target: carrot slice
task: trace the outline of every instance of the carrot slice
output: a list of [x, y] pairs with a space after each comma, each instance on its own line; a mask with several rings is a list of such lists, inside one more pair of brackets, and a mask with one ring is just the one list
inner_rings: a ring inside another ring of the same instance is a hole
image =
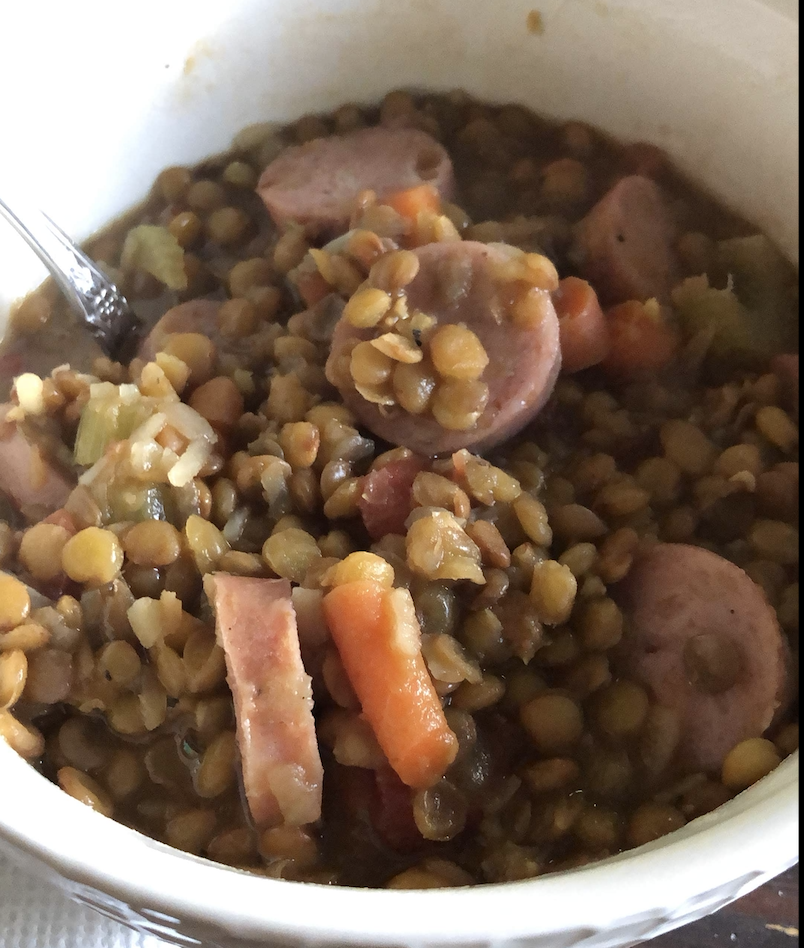
[[392, 193], [382, 199], [382, 203], [391, 207], [399, 214], [410, 221], [415, 222], [419, 213], [424, 212], [439, 213], [441, 205], [441, 200], [438, 192], [432, 185], [422, 184], [407, 189]]
[[553, 303], [559, 319], [559, 329], [563, 372], [573, 373], [597, 364], [605, 359], [609, 350], [609, 330], [595, 291], [587, 281], [572, 276], [561, 280], [558, 288], [553, 295]]
[[678, 334], [665, 320], [657, 303], [650, 299], [645, 303], [630, 301], [615, 306], [606, 313], [610, 339], [610, 349], [603, 365], [611, 374], [628, 377], [659, 370], [669, 363], [678, 349]]
[[360, 580], [335, 587], [324, 597], [323, 604], [326, 620], [351, 684], [362, 706], [362, 710], [390, 764], [403, 783], [411, 787], [424, 788], [431, 786], [440, 778], [455, 758], [458, 749], [457, 738], [448, 725], [421, 653], [420, 630], [410, 594], [406, 589], [390, 589], [372, 581]]

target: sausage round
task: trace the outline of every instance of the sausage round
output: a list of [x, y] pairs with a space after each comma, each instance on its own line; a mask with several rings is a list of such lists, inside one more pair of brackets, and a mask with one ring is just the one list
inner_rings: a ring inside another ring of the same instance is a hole
[[630, 175], [618, 181], [577, 226], [574, 253], [579, 263], [581, 275], [592, 283], [605, 305], [631, 300], [666, 299], [678, 279], [678, 264], [674, 247], [675, 228], [662, 192], [656, 183], [642, 175]]
[[482, 378], [490, 390], [487, 406], [472, 429], [459, 431], [445, 429], [429, 414], [412, 415], [398, 406], [379, 406], [363, 399], [354, 389], [343, 357], [355, 340], [370, 339], [372, 333], [354, 328], [343, 317], [336, 327], [326, 370], [328, 379], [338, 388], [346, 404], [366, 427], [387, 442], [408, 447], [425, 458], [450, 453], [465, 448], [482, 451], [506, 439], [524, 427], [542, 408], [552, 391], [561, 367], [559, 323], [548, 292], [544, 291], [542, 317], [536, 326], [521, 329], [510, 317], [493, 274], [494, 262], [506, 260], [505, 248], [470, 241], [431, 243], [415, 250], [421, 264], [417, 276], [406, 288], [408, 311], [418, 310], [437, 319], [436, 326], [463, 323], [478, 336], [490, 360]]
[[762, 736], [789, 700], [788, 647], [773, 610], [760, 587], [739, 567], [704, 548], [661, 542], [640, 556], [618, 590], [618, 599], [630, 621], [630, 629], [622, 643], [622, 660], [625, 672], [648, 686], [658, 704], [676, 712], [681, 731], [679, 757], [684, 766], [715, 773], [728, 752], [743, 739]]
[[302, 145], [285, 149], [263, 172], [258, 183], [257, 190], [275, 223], [282, 228], [292, 223], [303, 225], [312, 236], [346, 230], [356, 196], [367, 190], [374, 191], [379, 199], [394, 192], [427, 182], [435, 187], [444, 199], [450, 199], [454, 189], [453, 168], [448, 154], [438, 142], [426, 133], [417, 129], [376, 127], [356, 131], [347, 135], [316, 139]]
[[16, 424], [5, 420], [10, 404], [0, 404], [0, 492], [7, 494], [18, 507], [33, 514], [51, 513], [63, 506], [75, 484], [65, 476], [34, 442], [30, 442]]
[[174, 333], [198, 333], [215, 341], [219, 335], [218, 318], [221, 302], [208, 299], [193, 299], [177, 305], [168, 310], [162, 318], [156, 323], [140, 345], [138, 356], [146, 360], [153, 359], [167, 336]]

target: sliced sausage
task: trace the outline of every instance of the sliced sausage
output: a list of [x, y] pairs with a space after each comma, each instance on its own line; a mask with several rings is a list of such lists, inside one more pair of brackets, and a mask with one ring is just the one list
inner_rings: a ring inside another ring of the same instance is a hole
[[167, 336], [176, 333], [197, 333], [214, 340], [219, 336], [218, 318], [221, 302], [208, 299], [193, 299], [177, 305], [168, 310], [165, 314], [153, 327], [140, 346], [138, 356], [143, 359], [150, 360], [159, 352]]
[[583, 277], [590, 281], [606, 305], [631, 300], [645, 301], [650, 298], [665, 300], [678, 279], [678, 264], [674, 248], [675, 228], [662, 192], [655, 182], [641, 175], [632, 175], [622, 179], [600, 200], [577, 226], [574, 253]]
[[421, 264], [417, 276], [406, 288], [408, 311], [418, 310], [436, 319], [435, 329], [446, 324], [465, 324], [481, 341], [490, 361], [481, 379], [489, 388], [488, 404], [472, 429], [451, 431], [441, 426], [430, 413], [411, 414], [397, 405], [379, 405], [365, 400], [354, 388], [348, 369], [348, 353], [355, 341], [373, 338], [370, 331], [356, 329], [343, 318], [336, 327], [326, 370], [328, 379], [338, 388], [345, 403], [368, 428], [388, 442], [405, 446], [425, 457], [452, 453], [464, 447], [482, 451], [510, 437], [526, 425], [544, 405], [552, 391], [561, 366], [558, 320], [547, 290], [543, 292], [541, 317], [537, 324], [524, 328], [513, 321], [507, 306], [505, 286], [496, 281], [495, 267], [508, 259], [508, 249], [501, 245], [490, 245], [469, 241], [428, 244], [415, 250]]
[[413, 483], [416, 477], [425, 467], [423, 459], [413, 456], [392, 461], [382, 467], [367, 474], [363, 480], [361, 495], [358, 500], [358, 506], [366, 529], [372, 539], [377, 540], [389, 534], [397, 534], [404, 535], [406, 531], [405, 523], [414, 505], [412, 494]]
[[771, 369], [781, 380], [783, 391], [784, 402], [790, 412], [798, 419], [799, 409], [799, 354], [784, 354], [775, 357], [771, 363]]
[[454, 189], [453, 169], [448, 154], [436, 140], [422, 131], [414, 129], [375, 127], [356, 131], [347, 135], [316, 139], [299, 146], [287, 148], [265, 169], [258, 183], [257, 190], [276, 224], [281, 227], [294, 223], [303, 225], [310, 234], [332, 233], [347, 229], [355, 198], [363, 191], [373, 190], [379, 199], [396, 191], [418, 185], [425, 181], [433, 185], [445, 199], [450, 199]]
[[52, 513], [64, 505], [74, 486], [73, 482], [64, 474], [45, 456], [40, 447], [30, 442], [16, 424], [4, 421], [10, 405], [0, 405], [0, 489], [24, 512], [29, 511], [37, 520], [42, 513]]
[[681, 728], [680, 759], [688, 768], [717, 772], [726, 754], [741, 740], [762, 735], [789, 700], [788, 648], [774, 613], [761, 588], [740, 568], [706, 549], [680, 544], [658, 544], [639, 557], [618, 590], [618, 598], [630, 621], [630, 630], [623, 642], [623, 663], [625, 672], [648, 686], [658, 704], [675, 711]]
[[234, 699], [245, 792], [254, 822], [261, 827], [281, 824], [302, 825], [316, 821], [320, 817], [323, 775], [313, 718], [311, 682], [303, 667], [289, 581], [249, 578], [219, 573], [214, 575], [214, 603], [218, 635], [225, 652], [229, 682]]

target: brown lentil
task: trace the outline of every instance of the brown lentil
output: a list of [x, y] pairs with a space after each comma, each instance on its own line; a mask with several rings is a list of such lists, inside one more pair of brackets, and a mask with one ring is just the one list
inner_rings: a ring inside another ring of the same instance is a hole
[[579, 705], [570, 697], [557, 693], [545, 693], [539, 695], [523, 706], [520, 712], [521, 721], [539, 751], [544, 754], [553, 755], [564, 753], [571, 750], [580, 739], [583, 731], [583, 716]]
[[63, 767], [58, 772], [57, 777], [59, 785], [62, 789], [75, 799], [105, 816], [111, 816], [113, 812], [113, 803], [101, 786], [88, 775], [72, 767]]
[[685, 825], [686, 821], [682, 813], [674, 807], [664, 804], [650, 802], [643, 804], [637, 808], [629, 820], [627, 825], [626, 834], [629, 845], [636, 847], [649, 843]]
[[490, 360], [478, 337], [463, 324], [450, 324], [437, 329], [429, 341], [430, 353], [435, 369], [443, 377], [473, 381], [481, 377]]
[[0, 710], [6, 710], [12, 708], [21, 696], [26, 684], [28, 669], [28, 663], [24, 652], [20, 650], [13, 650], [0, 654]]
[[62, 572], [61, 563], [62, 552], [70, 536], [69, 530], [57, 524], [39, 523], [27, 530], [23, 535], [18, 554], [21, 561], [34, 579], [45, 582], [56, 578]]
[[548, 625], [557, 625], [567, 621], [572, 611], [577, 590], [577, 581], [569, 568], [553, 560], [543, 560], [534, 564], [532, 584], [530, 590], [530, 596], [535, 606], [541, 621]]
[[19, 721], [7, 710], [0, 710], [0, 739], [5, 740], [10, 747], [26, 760], [31, 760], [41, 756], [45, 747], [45, 742], [43, 736], [36, 728], [26, 725]]
[[780, 763], [781, 759], [778, 751], [772, 742], [763, 738], [749, 738], [736, 745], [729, 753], [723, 762], [722, 783], [731, 790], [738, 792], [747, 788], [768, 774]]
[[128, 559], [134, 563], [144, 566], [157, 567], [167, 566], [176, 561], [181, 551], [181, 536], [174, 526], [166, 521], [149, 520], [136, 524], [127, 531], [122, 540], [123, 551]]
[[618, 680], [603, 688], [596, 696], [593, 717], [596, 727], [609, 738], [618, 739], [628, 738], [638, 733], [644, 724], [649, 707], [649, 699], [645, 689], [635, 682], [624, 680]]

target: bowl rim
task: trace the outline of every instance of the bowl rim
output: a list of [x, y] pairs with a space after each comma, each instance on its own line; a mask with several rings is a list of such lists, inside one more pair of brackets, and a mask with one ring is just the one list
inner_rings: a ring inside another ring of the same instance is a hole
[[[190, 921], [250, 940], [270, 935], [301, 941], [335, 939], [355, 945], [446, 944], [493, 942], [558, 932], [591, 933], [616, 930], [630, 921], [671, 929], [751, 889], [798, 860], [798, 751], [785, 760], [773, 773], [726, 804], [660, 840], [588, 866], [519, 882], [440, 890], [392, 890], [337, 887], [274, 880], [180, 852], [83, 806], [41, 775], [0, 740], [0, 842], [33, 869], [66, 879], [68, 893], [102, 909], [103, 897], [120, 900], [130, 907], [132, 923], [144, 918], [169, 925]], [[750, 0], [759, 8], [798, 26], [798, 5], [791, 0]]]
[[[482, 939], [518, 938], [570, 930], [588, 934], [617, 928], [627, 921], [663, 924], [669, 929], [727, 902], [794, 864], [798, 858], [798, 750], [768, 776], [718, 809], [655, 842], [587, 866], [519, 882], [437, 890], [366, 889], [275, 880], [183, 853], [103, 816], [75, 801], [0, 743], [0, 771], [13, 778], [0, 780], [0, 840], [37, 860], [71, 882], [74, 895], [89, 886], [131, 907], [135, 924], [144, 908], [146, 917], [178, 924], [191, 920], [246, 939], [272, 934], [311, 940], [330, 938], [377, 946], [427, 942], [451, 944]], [[566, 901], [583, 886], [583, 899], [575, 899], [569, 915]], [[628, 891], [628, 911], [623, 913], [623, 891]], [[527, 905], [538, 905], [538, 913], [522, 910]]]

